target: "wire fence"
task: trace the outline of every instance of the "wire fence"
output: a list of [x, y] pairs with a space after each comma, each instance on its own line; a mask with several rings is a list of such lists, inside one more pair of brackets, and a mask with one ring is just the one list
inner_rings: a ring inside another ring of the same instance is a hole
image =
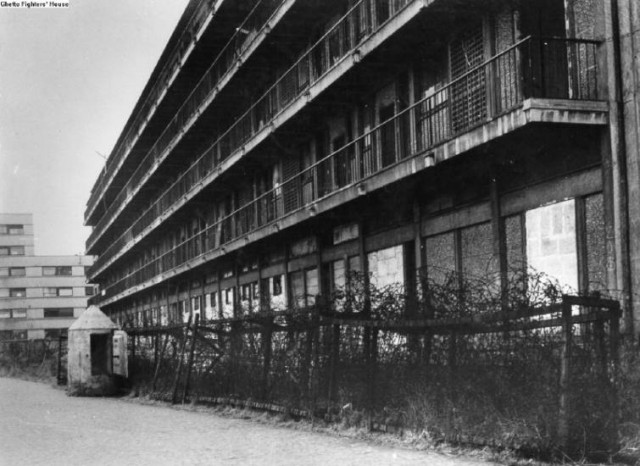
[[67, 342], [66, 337], [51, 339], [34, 339], [30, 340], [24, 339], [17, 340], [7, 339], [0, 339], [0, 376], [10, 376], [32, 378], [42, 380], [48, 380], [55, 377], [58, 384], [66, 384], [66, 366]]
[[472, 287], [457, 281], [455, 290], [448, 281], [443, 285], [424, 282], [420, 301], [407, 296], [400, 287], [392, 286], [367, 292], [343, 290], [328, 300], [317, 299], [315, 306], [278, 312], [262, 312], [231, 319], [200, 321], [198, 314], [185, 325], [130, 329], [131, 380], [139, 393], [174, 402], [222, 403], [270, 410], [387, 432], [413, 431], [439, 440], [514, 448], [539, 455], [557, 451], [578, 456], [614, 449], [618, 422], [619, 330], [620, 304], [597, 296], [584, 297], [561, 294], [551, 286], [521, 293], [520, 301], [506, 303], [503, 295], [493, 295], [482, 303], [470, 300]]

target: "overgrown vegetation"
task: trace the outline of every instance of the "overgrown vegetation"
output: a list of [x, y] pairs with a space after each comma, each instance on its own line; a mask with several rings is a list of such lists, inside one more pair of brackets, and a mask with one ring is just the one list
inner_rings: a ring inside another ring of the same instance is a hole
[[[35, 381], [41, 381], [54, 383], [58, 374], [58, 340], [46, 340], [30, 340], [0, 341], [0, 377], [11, 377]], [[66, 363], [60, 366], [65, 371], [61, 376], [66, 375]]]
[[[501, 293], [498, 277], [488, 276], [473, 281], [453, 274], [441, 275], [439, 281], [421, 279], [418, 302], [397, 285], [374, 287], [368, 277], [352, 274], [346, 287], [339, 290], [328, 300], [306, 309], [295, 309], [282, 313], [261, 312], [234, 319], [202, 322], [195, 328], [143, 329], [135, 337], [135, 359], [132, 369], [138, 393], [177, 402], [192, 400], [283, 411], [296, 415], [321, 418], [344, 427], [359, 427], [427, 438], [436, 443], [443, 441], [511, 448], [532, 456], [608, 457], [620, 450], [616, 436], [617, 407], [640, 395], [630, 387], [638, 382], [631, 374], [640, 371], [623, 357], [617, 372], [610, 323], [613, 313], [601, 308], [573, 306], [569, 354], [564, 343], [562, 309], [563, 291], [559, 285], [541, 274], [521, 271], [510, 275], [507, 292]], [[621, 426], [638, 425], [632, 416], [625, 418], [625, 409], [620, 409]], [[559, 443], [562, 415], [568, 428], [568, 437]], [[568, 386], [562, 386], [563, 356], [566, 361]], [[623, 352], [635, 356], [635, 350], [625, 345]], [[616, 385], [624, 386], [616, 399]]]

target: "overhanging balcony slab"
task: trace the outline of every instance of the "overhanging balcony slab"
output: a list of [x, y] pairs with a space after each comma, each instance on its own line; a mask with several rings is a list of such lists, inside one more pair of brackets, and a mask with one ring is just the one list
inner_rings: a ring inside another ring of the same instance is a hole
[[528, 125], [539, 123], [549, 123], [600, 126], [606, 125], [608, 118], [608, 106], [606, 102], [584, 102], [535, 99], [528, 99], [523, 102], [522, 106], [451, 140], [437, 146], [428, 152], [409, 157], [356, 183], [346, 186], [308, 204], [266, 225], [233, 240], [216, 249], [203, 254], [169, 271], [162, 273], [143, 283], [100, 302], [105, 306], [197, 267], [272, 235], [330, 211], [346, 203], [392, 184], [407, 177], [434, 166], [433, 157], [436, 164], [469, 151]]
[[[297, 97], [267, 124], [253, 135], [248, 142], [234, 151], [222, 162], [214, 173], [218, 174], [226, 171], [248, 153], [256, 148], [278, 128], [288, 121], [347, 72], [355, 66], [366, 56], [373, 52], [386, 40], [392, 36], [435, 0], [420, 0], [409, 4], [399, 13], [387, 22], [349, 54], [345, 55], [342, 59], [307, 89], [305, 93]], [[167, 149], [127, 198], [127, 199], [110, 218], [108, 223], [96, 236], [86, 250], [90, 253], [99, 239], [113, 223], [117, 217], [137, 194], [145, 183], [152, 175], [178, 142], [176, 139]], [[154, 229], [150, 227], [146, 228], [140, 236], [144, 236]], [[123, 248], [115, 259], [131, 248]], [[210, 181], [203, 180], [202, 186], [206, 186]], [[101, 268], [93, 277], [102, 272], [105, 268]], [[210, 180], [211, 174], [205, 178]], [[181, 206], [185, 202], [179, 202]], [[152, 225], [158, 225], [155, 221]], [[188, 124], [193, 124], [194, 120]]]
[[[224, 0], [218, 0], [210, 6], [210, 11], [206, 18], [194, 34], [192, 39], [182, 53], [179, 64], [162, 87], [162, 89], [157, 98], [156, 102], [153, 103], [149, 112], [144, 118], [143, 124], [138, 130], [129, 146], [125, 151], [128, 152], [136, 143], [146, 126], [153, 116], [160, 103], [164, 98], [177, 76], [180, 69], [184, 66], [195, 47], [197, 42], [199, 42], [204, 32], [209, 26], [213, 18], [219, 9]], [[100, 200], [105, 194], [107, 190], [119, 172], [124, 163], [126, 157], [124, 156], [119, 158], [114, 169], [110, 171], [108, 178], [101, 187], [99, 194], [91, 196], [85, 215], [85, 222], [92, 218], [95, 212]]]
[[296, 0], [285, 0], [271, 17], [249, 45], [242, 52], [230, 68], [216, 85], [213, 90], [200, 104], [182, 128], [174, 137], [145, 173], [141, 179], [118, 207], [109, 217], [105, 225], [91, 233], [88, 241], [87, 252], [91, 253], [97, 242], [129, 204], [153, 175], [161, 164], [179, 143], [182, 138], [193, 126], [201, 115], [213, 102], [249, 57], [256, 51], [276, 25], [293, 6]]

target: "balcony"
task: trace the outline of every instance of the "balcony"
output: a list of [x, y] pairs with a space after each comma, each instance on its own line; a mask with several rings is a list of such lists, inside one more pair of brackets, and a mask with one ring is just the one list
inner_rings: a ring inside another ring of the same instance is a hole
[[[331, 72], [336, 73], [330, 78], [335, 79], [344, 72], [340, 67], [346, 64], [353, 66], [367, 44], [370, 51], [379, 44], [365, 42], [391, 21], [406, 12], [409, 18], [423, 7], [423, 2], [413, 2], [414, 11], [406, 11], [410, 0], [395, 0], [387, 5], [389, 9], [384, 11], [376, 10], [376, 0], [361, 0], [321, 38], [240, 118], [187, 169], [158, 200], [140, 215], [138, 220], [103, 252], [94, 271], [102, 268], [108, 260], [125, 251], [127, 244], [138, 240], [160, 223], [158, 219], [166, 212], [172, 212], [192, 196], [201, 186], [210, 182], [245, 153], [269, 135], [276, 126], [292, 116], [298, 110], [294, 107], [304, 105], [313, 98], [311, 91], [318, 95], [318, 86], [328, 86], [327, 75]], [[104, 215], [87, 242], [88, 251], [93, 247], [117, 211], [121, 212], [129, 198], [124, 192], [138, 190], [141, 186], [130, 181], [109, 210], [115, 211], [113, 215]], [[143, 162], [144, 171], [141, 167], [131, 179], [144, 176], [146, 180], [161, 161], [157, 160], [151, 164]], [[165, 157], [174, 145], [173, 142], [161, 157]], [[355, 56], [354, 61], [345, 59]]]
[[[589, 40], [527, 38], [475, 68], [329, 155], [270, 191], [256, 198], [159, 257], [151, 258], [133, 271], [105, 288], [103, 303], [113, 302], [121, 295], [127, 295], [255, 241], [370, 192], [532, 122], [548, 122], [600, 125], [606, 124], [607, 105], [600, 100], [597, 67], [598, 43]], [[163, 204], [160, 212], [173, 211], [175, 207]], [[193, 172], [193, 182], [199, 183], [198, 172]], [[104, 267], [101, 256], [94, 268]]]
[[284, 0], [280, 2], [258, 2], [230, 39], [164, 130], [112, 202], [95, 227], [87, 242], [88, 251], [95, 246], [96, 241], [137, 192], [141, 185], [149, 179], [159, 165], [164, 160], [202, 113], [211, 103], [241, 65], [265, 38], [270, 28], [294, 2], [294, 0]]
[[163, 98], [181, 66], [208, 24], [210, 15], [216, 10], [220, 2], [211, 2], [207, 0], [201, 0], [195, 9], [183, 33], [170, 54], [166, 64], [157, 78], [125, 135], [107, 160], [105, 169], [100, 173], [89, 198], [85, 215], [85, 221], [89, 219], [98, 205], [98, 201], [105, 193], [106, 189], [118, 170], [126, 156], [134, 145], [147, 123], [153, 116], [160, 100]]

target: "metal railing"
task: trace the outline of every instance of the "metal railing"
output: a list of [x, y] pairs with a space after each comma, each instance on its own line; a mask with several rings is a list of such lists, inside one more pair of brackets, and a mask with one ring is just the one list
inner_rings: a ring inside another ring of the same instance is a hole
[[204, 103], [211, 99], [218, 92], [220, 82], [237, 68], [238, 58], [251, 44], [266, 25], [277, 7], [285, 2], [272, 3], [260, 0], [245, 19], [217, 57], [161, 134], [107, 209], [93, 230], [86, 244], [92, 244], [105, 229], [108, 222], [113, 219], [116, 210], [122, 206], [130, 195], [142, 181], [153, 169], [156, 164], [164, 158], [183, 136], [184, 130], [189, 124], [197, 118]]
[[[425, 153], [434, 147], [520, 106], [526, 98], [532, 97], [577, 100], [597, 100], [599, 96], [596, 69], [596, 56], [597, 42], [587, 40], [526, 38], [428, 96], [325, 157], [314, 164], [194, 235], [161, 256], [141, 259], [133, 271], [107, 285], [103, 297], [107, 298], [148, 280], [276, 221], [346, 187], [352, 186], [409, 157]], [[197, 162], [190, 170], [159, 199], [155, 206], [158, 210], [145, 221], [152, 221], [172, 205], [171, 200], [180, 202], [185, 194], [209, 173], [205, 170], [197, 171], [200, 166]], [[484, 73], [483, 87], [477, 88], [468, 83], [478, 83], [477, 73]], [[482, 93], [488, 97], [484, 99], [472, 98], [471, 92]], [[101, 256], [94, 267], [101, 267], [107, 259]], [[484, 108], [474, 108], [472, 103], [481, 101]], [[482, 111], [483, 117], [479, 120], [476, 115]]]
[[[125, 245], [148, 226], [171, 205], [178, 200], [204, 178], [216, 170], [220, 163], [236, 151], [256, 133], [297, 98], [303, 96], [309, 86], [325, 74], [367, 37], [377, 30], [383, 24], [371, 19], [378, 17], [375, 13], [376, 0], [362, 0], [347, 13], [276, 82], [264, 96], [260, 99], [213, 144], [162, 194], [158, 200], [143, 212], [135, 223], [104, 252], [94, 268], [96, 270]], [[135, 184], [149, 171], [156, 159], [152, 157], [149, 161], [144, 161], [107, 211], [113, 211], [124, 202]], [[105, 214], [88, 239], [87, 245], [92, 245], [104, 231], [104, 227], [112, 216]], [[381, 16], [386, 22], [411, 0], [395, 0], [387, 13]]]
[[119, 163], [134, 145], [142, 130], [153, 114], [163, 94], [170, 83], [175, 72], [179, 67], [189, 46], [195, 39], [197, 33], [214, 7], [215, 2], [207, 0], [201, 0], [197, 6], [186, 27], [171, 53], [167, 63], [157, 78], [143, 104], [138, 111], [125, 136], [114, 150], [106, 162], [105, 170], [100, 173], [87, 203], [87, 212], [93, 212], [108, 182], [107, 178], [116, 170]]

